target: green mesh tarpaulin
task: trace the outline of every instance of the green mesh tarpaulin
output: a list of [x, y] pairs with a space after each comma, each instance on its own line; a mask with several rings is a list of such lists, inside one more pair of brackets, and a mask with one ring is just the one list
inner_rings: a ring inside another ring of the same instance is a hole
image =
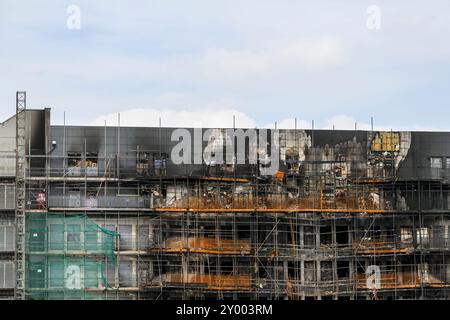
[[113, 231], [107, 230], [85, 215], [71, 215], [47, 213], [28, 213], [26, 220], [26, 295], [28, 299], [102, 299], [107, 297], [105, 293], [114, 281], [115, 259], [114, 250], [117, 234]]

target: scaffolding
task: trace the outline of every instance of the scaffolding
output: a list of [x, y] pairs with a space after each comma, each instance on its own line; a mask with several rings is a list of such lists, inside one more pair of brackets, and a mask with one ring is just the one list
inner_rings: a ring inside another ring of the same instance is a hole
[[[450, 299], [449, 187], [445, 179], [401, 178], [396, 173], [410, 133], [354, 131], [351, 138], [320, 146], [315, 132], [287, 131], [281, 135], [280, 148], [282, 166], [275, 175], [261, 174], [263, 165], [259, 163], [241, 166], [233, 164], [212, 165], [204, 163], [191, 170], [188, 166], [171, 167], [168, 155], [170, 129], [151, 128], [156, 147], [126, 141], [136, 133], [117, 127], [87, 129], [63, 126], [55, 128], [56, 152], [38, 156], [29, 151], [28, 160], [45, 159], [45, 167], [29, 167], [26, 175], [27, 223], [27, 295], [34, 299], [116, 298], [147, 299], [397, 299]], [[93, 237], [97, 240], [98, 250], [90, 250]], [[39, 278], [38, 269], [45, 270], [47, 277]], [[33, 243], [35, 233], [39, 241]]]

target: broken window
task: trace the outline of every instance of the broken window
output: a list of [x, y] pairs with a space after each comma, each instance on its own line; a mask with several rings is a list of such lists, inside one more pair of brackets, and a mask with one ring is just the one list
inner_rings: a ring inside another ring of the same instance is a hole
[[93, 208], [97, 207], [98, 203], [97, 194], [97, 190], [95, 189], [91, 189], [86, 191], [86, 200], [85, 206], [89, 208]]
[[337, 261], [337, 273], [338, 279], [343, 279], [348, 278], [350, 273], [349, 270], [349, 266], [350, 262], [348, 261]]
[[348, 228], [347, 226], [336, 226], [336, 240], [337, 244], [342, 244], [346, 245], [349, 243], [349, 239]]
[[410, 227], [402, 227], [400, 231], [401, 233], [400, 238], [401, 236], [401, 242], [406, 243], [412, 243], [413, 241], [413, 235], [412, 228]]
[[223, 225], [225, 226], [221, 226], [221, 233], [220, 231], [221, 236], [219, 236], [223, 239], [233, 239], [233, 227], [230, 225]]
[[429, 229], [425, 227], [417, 229], [417, 242], [422, 245], [428, 245], [429, 243]]
[[316, 235], [315, 234], [312, 226], [305, 226], [304, 229], [304, 244], [305, 248], [310, 248], [315, 246], [315, 239]]
[[304, 270], [305, 278], [305, 282], [310, 284], [315, 282], [316, 280], [316, 272], [314, 264], [314, 261], [305, 261], [304, 264]]
[[136, 170], [138, 175], [144, 176], [148, 175], [150, 158], [150, 154], [151, 153], [147, 152], [138, 151], [137, 153], [136, 166]]
[[98, 153], [92, 152], [87, 152], [86, 155], [86, 175], [91, 176], [97, 176], [98, 174]]
[[67, 166], [68, 164], [68, 170], [67, 175], [72, 176], [79, 176], [81, 173], [81, 153], [77, 152], [68, 152], [68, 161]]
[[296, 244], [299, 240], [300, 226], [296, 224], [292, 223], [292, 220], [289, 224], [287, 231], [286, 229], [287, 239], [287, 243], [290, 245], [296, 245]]
[[294, 152], [289, 153], [288, 151], [286, 154], [286, 160], [287, 168], [290, 173], [298, 173], [299, 167], [299, 157], [298, 152], [292, 153]]
[[153, 154], [153, 163], [155, 174], [156, 175], [165, 175], [166, 171], [166, 158], [167, 158], [165, 154]]
[[298, 279], [299, 277], [300, 272], [297, 260], [296, 262], [289, 261], [288, 264], [288, 275], [289, 279]]
[[321, 261], [320, 264], [321, 281], [325, 281], [324, 282], [333, 280], [333, 273], [332, 262], [330, 261]]
[[331, 226], [324, 226], [320, 227], [320, 244], [323, 245], [328, 245], [332, 244], [332, 230]]
[[215, 238], [216, 236], [216, 229], [215, 225], [209, 224], [204, 226], [203, 227], [203, 232], [205, 237], [211, 238]]
[[238, 238], [241, 239], [249, 239], [250, 237], [250, 226], [249, 224], [245, 224], [243, 225], [238, 225], [237, 228]]
[[230, 259], [222, 259], [221, 262], [221, 274], [224, 275], [232, 274], [233, 272], [233, 261]]
[[430, 157], [430, 167], [433, 168], [440, 168], [438, 169], [442, 168], [442, 157]]

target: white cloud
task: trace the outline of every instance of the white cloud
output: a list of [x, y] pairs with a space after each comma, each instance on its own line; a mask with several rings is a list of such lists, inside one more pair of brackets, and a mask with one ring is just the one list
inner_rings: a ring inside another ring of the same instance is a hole
[[118, 121], [118, 114], [120, 113], [120, 125], [134, 127], [155, 127], [159, 126], [159, 118], [161, 118], [161, 125], [164, 127], [209, 127], [214, 128], [233, 127], [233, 117], [235, 115], [236, 127], [252, 128], [256, 126], [256, 121], [244, 113], [233, 109], [215, 109], [191, 111], [183, 110], [143, 108], [132, 109], [97, 117], [90, 125], [104, 125], [104, 120], [109, 125], [117, 125]]
[[[83, 123], [83, 125], [103, 126], [105, 123], [109, 126], [114, 126], [118, 124], [118, 115], [120, 112], [120, 125], [124, 127], [158, 127], [160, 116], [162, 127], [186, 127], [209, 128], [231, 128], [233, 125], [233, 116], [235, 116], [235, 124], [237, 128], [253, 128], [258, 127], [263, 128], [274, 129], [275, 125], [275, 121], [261, 126], [252, 117], [245, 113], [232, 108], [226, 109], [218, 102], [209, 104], [207, 108], [192, 111], [167, 108], [158, 109], [152, 108], [136, 108], [107, 114], [98, 117], [89, 124]], [[357, 122], [357, 130], [371, 130], [371, 123], [358, 121], [352, 116], [342, 114], [333, 116], [327, 119], [323, 125], [315, 125], [315, 129], [328, 129], [343, 130], [354, 130]], [[379, 131], [440, 131], [444, 130], [436, 127], [428, 126], [416, 126], [408, 127], [381, 125], [374, 123], [374, 130]], [[277, 129], [295, 129], [295, 118], [287, 118], [277, 122]], [[297, 119], [297, 129], [310, 130], [312, 125], [311, 121]]]
[[[287, 119], [283, 119], [280, 121], [276, 121], [277, 123], [277, 128], [280, 129], [295, 129], [295, 125], [296, 119], [294, 118], [285, 118]], [[312, 124], [311, 122], [305, 120], [297, 119], [297, 129], [310, 129]], [[269, 128], [273, 129], [275, 126], [275, 121], [272, 123], [261, 126], [264, 128]]]
[[[329, 118], [325, 121], [325, 125], [322, 129], [333, 129], [333, 125], [335, 130], [355, 130], [355, 122], [357, 125], [357, 130], [371, 130], [371, 122], [358, 121], [352, 116], [346, 115], [340, 114], [342, 115], [336, 115]], [[404, 126], [397, 124], [392, 125], [380, 124], [382, 125], [377, 124], [376, 119], [374, 120], [373, 129], [376, 131], [388, 131], [392, 130], [399, 131], [444, 131], [448, 129], [444, 129], [432, 126], [419, 126], [415, 125], [409, 126]]]

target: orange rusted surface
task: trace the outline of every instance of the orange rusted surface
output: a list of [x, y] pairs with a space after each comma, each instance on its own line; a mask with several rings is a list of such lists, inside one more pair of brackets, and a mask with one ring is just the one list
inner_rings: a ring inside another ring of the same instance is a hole
[[249, 240], [239, 240], [221, 239], [201, 237], [194, 237], [184, 238], [176, 237], [167, 239], [161, 251], [170, 252], [183, 252], [187, 251], [195, 253], [222, 254], [250, 254], [251, 250], [251, 245]]
[[198, 274], [188, 274], [184, 275], [180, 274], [164, 274], [161, 280], [162, 284], [170, 284], [174, 285], [178, 284], [183, 285], [190, 285], [203, 286], [209, 290], [228, 291], [251, 291], [251, 277], [248, 275], [220, 275]]
[[167, 211], [170, 209], [173, 211], [186, 211], [186, 207], [191, 210], [202, 210], [207, 213], [207, 210], [244, 210], [276, 210], [292, 212], [297, 211], [310, 211], [315, 210], [329, 212], [369, 212], [373, 211], [380, 212], [384, 211], [378, 198], [372, 194], [359, 194], [353, 193], [342, 190], [336, 193], [335, 197], [324, 197], [322, 192], [315, 195], [304, 197], [290, 197], [286, 194], [274, 194], [256, 197], [253, 193], [245, 189], [242, 193], [228, 193], [214, 194], [206, 193], [201, 196], [197, 195], [187, 195], [170, 203], [170, 205], [160, 207], [155, 210], [162, 211]]

